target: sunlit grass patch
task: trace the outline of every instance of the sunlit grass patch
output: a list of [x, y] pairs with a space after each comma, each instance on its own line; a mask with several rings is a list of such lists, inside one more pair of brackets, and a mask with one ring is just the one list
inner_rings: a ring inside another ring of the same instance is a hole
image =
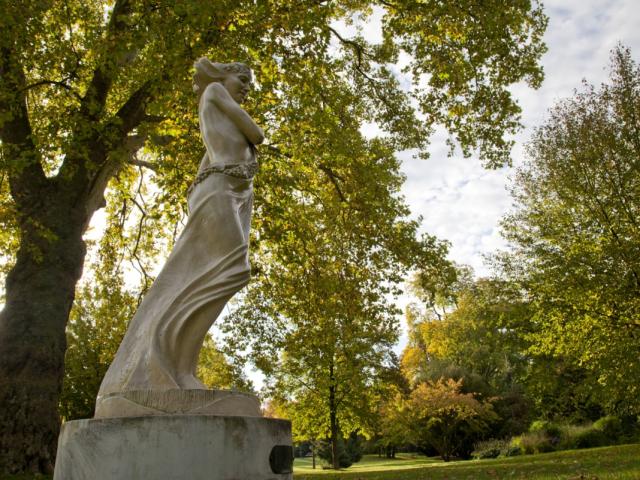
[[[444, 463], [440, 460], [415, 454], [397, 454], [396, 459], [391, 459], [374, 455], [367, 455], [359, 462], [354, 464], [344, 471], [353, 472], [370, 472], [374, 471], [399, 470], [423, 467], [427, 465]], [[316, 457], [316, 469], [312, 470], [312, 460], [310, 456], [305, 458], [296, 458], [294, 464], [294, 473], [336, 473], [329, 470], [322, 470], [322, 460]]]
[[294, 480], [328, 480], [332, 479], [371, 480], [492, 480], [503, 479], [526, 480], [640, 480], [640, 445], [619, 446], [557, 452], [544, 454], [486, 460], [463, 461], [446, 463], [423, 457], [407, 458], [403, 457], [396, 460], [380, 459], [375, 456], [365, 456], [361, 462], [343, 471], [337, 472], [329, 470], [310, 470], [310, 459], [297, 460], [294, 469]]

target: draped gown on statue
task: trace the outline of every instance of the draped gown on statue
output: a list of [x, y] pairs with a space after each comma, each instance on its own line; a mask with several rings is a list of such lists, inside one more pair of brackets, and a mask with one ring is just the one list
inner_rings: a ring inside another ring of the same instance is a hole
[[[187, 223], [164, 267], [145, 296], [129, 327], [115, 358], [101, 385], [98, 399], [115, 392], [205, 388], [195, 376], [198, 355], [207, 331], [222, 311], [229, 299], [250, 281], [250, 268], [248, 254], [253, 195], [252, 179], [257, 169], [254, 147], [243, 137], [232, 131], [229, 135], [230, 124], [214, 106], [201, 98], [200, 105], [200, 121], [207, 152], [198, 176], [188, 195], [189, 217]], [[212, 135], [216, 135], [215, 130], [206, 131], [205, 122], [214, 122], [227, 127], [225, 134], [245, 143], [241, 150], [243, 154], [237, 163], [210, 163], [207, 159], [219, 157], [215, 143], [206, 141]]]

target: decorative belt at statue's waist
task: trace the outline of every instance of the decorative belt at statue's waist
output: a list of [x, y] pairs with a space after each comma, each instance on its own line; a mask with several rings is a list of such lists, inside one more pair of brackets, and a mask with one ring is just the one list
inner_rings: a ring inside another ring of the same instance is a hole
[[201, 171], [196, 177], [194, 181], [187, 191], [187, 197], [192, 192], [196, 185], [197, 185], [203, 181], [212, 174], [219, 173], [238, 178], [250, 180], [254, 177], [258, 170], [258, 162], [250, 162], [252, 163], [240, 164], [213, 165]]

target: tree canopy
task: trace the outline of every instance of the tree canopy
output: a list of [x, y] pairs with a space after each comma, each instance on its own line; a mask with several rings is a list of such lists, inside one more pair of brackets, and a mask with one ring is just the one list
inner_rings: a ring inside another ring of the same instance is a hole
[[565, 358], [575, 367], [585, 368], [588, 373], [582, 382], [599, 395], [599, 402], [611, 412], [637, 414], [639, 408], [636, 379], [640, 373], [637, 360], [640, 349], [640, 233], [638, 221], [640, 214], [640, 71], [629, 51], [620, 46], [612, 53], [611, 80], [598, 88], [585, 84], [583, 91], [559, 103], [551, 112], [546, 122], [536, 130], [528, 148], [529, 159], [516, 176], [513, 191], [517, 209], [502, 222], [506, 238], [513, 244], [513, 251], [501, 257], [503, 271], [530, 295], [535, 314], [532, 337], [535, 352]]
[[[0, 19], [0, 130], [2, 173], [0, 188], [2, 253], [8, 260], [5, 307], [0, 318], [0, 432], [0, 469], [11, 472], [50, 470], [58, 431], [57, 407], [66, 345], [65, 328], [87, 251], [83, 236], [96, 210], [104, 207], [107, 184], [123, 192], [121, 209], [113, 208], [107, 223], [118, 226], [122, 209], [139, 209], [142, 227], [170, 236], [184, 211], [183, 194], [203, 153], [191, 87], [191, 64], [204, 54], [218, 61], [244, 61], [254, 68], [258, 87], [247, 109], [265, 129], [270, 142], [262, 151], [263, 171], [259, 190], [256, 239], [269, 238], [268, 222], [285, 238], [290, 210], [284, 204], [268, 209], [283, 193], [297, 205], [308, 182], [324, 182], [347, 202], [354, 200], [344, 179], [368, 162], [387, 161], [394, 151], [412, 148], [426, 156], [429, 133], [442, 124], [468, 155], [477, 149], [487, 166], [496, 167], [508, 162], [509, 136], [518, 127], [519, 109], [507, 87], [522, 80], [536, 88], [543, 77], [538, 61], [545, 48], [541, 39], [547, 22], [538, 1], [499, 3], [416, 1], [276, 1], [118, 0], [83, 2], [75, 0], [30, 0], [5, 4]], [[335, 24], [371, 15], [376, 10], [382, 13], [380, 42], [368, 42], [359, 31], [347, 34]], [[148, 206], [134, 203], [136, 167], [153, 169], [159, 192]], [[133, 235], [129, 246], [113, 241], [142, 267], [145, 261], [140, 235]], [[369, 123], [376, 123], [384, 134], [375, 139], [364, 139], [360, 128]], [[150, 238], [147, 246], [153, 250], [163, 238]], [[396, 62], [408, 57], [404, 71], [397, 71]]]

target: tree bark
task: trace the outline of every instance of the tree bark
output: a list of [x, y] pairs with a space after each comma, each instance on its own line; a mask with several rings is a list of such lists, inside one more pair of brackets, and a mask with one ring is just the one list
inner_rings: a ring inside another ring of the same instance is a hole
[[[107, 47], [99, 49], [96, 66], [77, 111], [77, 122], [71, 126], [70, 146], [56, 176], [52, 178], [46, 176], [33, 134], [26, 95], [27, 87], [20, 44], [14, 41], [24, 35], [23, 24], [9, 24], [15, 35], [8, 28], [0, 40], [0, 112], [4, 113], [0, 127], [0, 147], [8, 168], [10, 188], [20, 232], [20, 245], [15, 264], [6, 279], [6, 305], [0, 316], [0, 454], [0, 473], [51, 472], [54, 463], [59, 425], [57, 410], [63, 375], [66, 345], [65, 330], [75, 293], [75, 287], [81, 275], [86, 251], [82, 236], [94, 212], [104, 205], [104, 192], [109, 181], [121, 166], [129, 135], [145, 120], [146, 107], [161, 83], [171, 81], [167, 72], [159, 71], [158, 77], [150, 78], [129, 95], [115, 114], [107, 116], [106, 105], [118, 72], [132, 62], [144, 44], [131, 45], [117, 40], [134, 25], [127, 19], [135, 6], [130, 0], [116, 0], [106, 25], [102, 43]], [[217, 30], [213, 29], [205, 41], [212, 41]]]
[[332, 381], [331, 385], [329, 388], [329, 402], [330, 424], [330, 431], [331, 439], [330, 437], [332, 457], [332, 463], [333, 469], [338, 470], [340, 467], [339, 463], [338, 440], [337, 410], [336, 399], [336, 388], [333, 382], [333, 367], [331, 367], [330, 374]]
[[337, 427], [336, 414], [334, 408], [330, 412], [330, 419], [331, 439], [331, 443], [332, 461], [333, 469], [338, 470], [340, 467], [339, 463], [338, 440], [338, 431]]
[[6, 305], [0, 316], [0, 405], [4, 406], [0, 411], [0, 473], [34, 472], [52, 473], [59, 429], [57, 410], [64, 368], [64, 356], [66, 347], [65, 328], [74, 297], [76, 283], [81, 275], [86, 250], [82, 235], [87, 213], [79, 209], [71, 209], [40, 200], [40, 213], [22, 222], [20, 245], [15, 264], [6, 281]]
[[[6, 279], [6, 305], [0, 316], [0, 404], [4, 407], [0, 412], [0, 473], [40, 472], [51, 473], [54, 464], [60, 420], [57, 413], [63, 375], [66, 344], [65, 329], [74, 298], [76, 285], [82, 273], [86, 249], [82, 236], [94, 212], [104, 205], [104, 192], [108, 183], [121, 165], [118, 160], [111, 160], [112, 154], [125, 145], [128, 133], [139, 124], [150, 95], [148, 82], [127, 100], [116, 115], [123, 121], [114, 131], [118, 139], [107, 145], [101, 142], [97, 131], [87, 133], [75, 144], [55, 178], [46, 178], [37, 157], [24, 107], [23, 112], [5, 125], [2, 138], [13, 147], [6, 150], [29, 159], [26, 167], [10, 176], [11, 188], [16, 207], [20, 231], [20, 245], [15, 264]], [[78, 156], [77, 152], [89, 152], [90, 158]], [[87, 165], [101, 166], [90, 170]]]

